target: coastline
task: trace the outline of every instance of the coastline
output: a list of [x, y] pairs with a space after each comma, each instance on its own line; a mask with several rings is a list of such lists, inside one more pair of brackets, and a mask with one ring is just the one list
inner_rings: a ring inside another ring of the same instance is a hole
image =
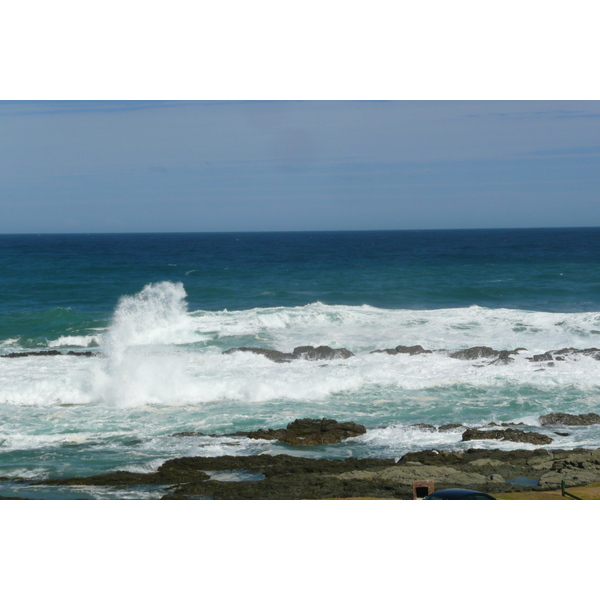
[[[113, 490], [112, 498], [125, 498], [133, 489], [138, 491], [138, 499], [144, 499], [143, 492], [152, 490], [154, 498], [173, 500], [214, 499], [219, 500], [279, 500], [364, 498], [383, 499], [413, 499], [413, 483], [420, 480], [431, 481], [436, 490], [456, 487], [473, 489], [508, 499], [561, 499], [561, 486], [579, 489], [589, 485], [596, 486], [582, 492], [590, 499], [600, 498], [600, 448], [552, 449], [550, 438], [539, 433], [523, 431], [521, 424], [509, 423], [517, 428], [499, 429], [494, 422], [485, 429], [465, 429], [462, 440], [479, 439], [473, 434], [494, 436], [499, 440], [514, 441], [514, 435], [521, 435], [531, 449], [510, 450], [474, 448], [443, 450], [432, 449], [406, 453], [399, 458], [306, 458], [285, 453], [295, 446], [328, 446], [365, 433], [366, 428], [353, 422], [339, 423], [332, 419], [297, 419], [284, 429], [234, 433], [228, 435], [273, 440], [273, 452], [256, 455], [186, 456], [167, 460], [152, 472], [114, 471], [98, 475], [33, 481], [2, 479], [3, 484], [17, 484], [24, 492], [34, 492], [37, 499], [44, 499], [45, 490]], [[576, 427], [586, 420], [596, 424], [599, 416], [592, 413], [586, 415], [544, 415], [541, 421], [553, 426]], [[188, 431], [172, 435], [190, 437], [203, 434]]]

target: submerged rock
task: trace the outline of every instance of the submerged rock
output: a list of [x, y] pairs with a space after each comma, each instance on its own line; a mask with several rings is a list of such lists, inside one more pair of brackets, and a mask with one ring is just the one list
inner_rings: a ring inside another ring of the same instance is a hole
[[314, 445], [338, 443], [345, 439], [358, 436], [366, 433], [366, 427], [352, 422], [339, 423], [332, 419], [308, 419], [299, 419], [287, 425], [285, 429], [272, 430], [272, 429], [250, 432], [246, 435], [251, 439], [275, 440], [292, 445]]
[[540, 416], [539, 421], [542, 426], [555, 425], [580, 426], [600, 424], [600, 415], [594, 413], [582, 414], [578, 415], [565, 413], [552, 413]]
[[510, 428], [502, 430], [492, 430], [488, 431], [472, 428], [465, 431], [462, 436], [462, 441], [466, 441], [486, 439], [497, 439], [503, 441], [507, 441], [523, 443], [529, 443], [537, 445], [551, 444], [553, 440], [548, 436], [534, 432], [526, 432], [519, 430]]

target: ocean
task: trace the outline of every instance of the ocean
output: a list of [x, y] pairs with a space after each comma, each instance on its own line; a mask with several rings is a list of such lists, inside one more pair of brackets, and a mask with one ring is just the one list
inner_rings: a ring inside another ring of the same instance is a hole
[[[163, 490], [147, 487], [120, 492], [113, 489], [27, 485], [32, 482], [124, 470], [150, 472], [174, 457], [289, 453], [309, 457], [368, 457], [397, 458], [410, 451], [478, 448], [531, 449], [532, 445], [495, 440], [462, 441], [460, 430], [438, 430], [445, 423], [481, 427], [493, 422], [516, 422], [527, 430], [554, 434], [539, 423], [539, 416], [553, 412], [581, 413], [600, 412], [600, 361], [593, 352], [556, 354], [557, 349], [593, 349], [600, 345], [600, 228], [548, 229], [262, 233], [189, 233], [54, 235], [0, 235], [0, 495], [39, 498], [160, 498]], [[353, 421], [367, 427], [367, 434], [331, 446], [287, 447], [277, 442], [226, 436], [232, 432], [284, 427], [295, 419], [308, 417]], [[348, 349], [350, 358], [275, 362], [259, 353], [227, 351], [241, 346], [289, 352], [306, 345]], [[600, 427], [580, 425], [554, 437], [551, 448], [600, 447]], [[505, 361], [486, 356], [463, 361], [451, 354], [477, 345], [516, 352]], [[395, 347], [418, 345], [432, 352], [394, 352]], [[200, 436], [172, 436], [181, 432], [202, 432]], [[553, 359], [538, 358], [550, 350]]]

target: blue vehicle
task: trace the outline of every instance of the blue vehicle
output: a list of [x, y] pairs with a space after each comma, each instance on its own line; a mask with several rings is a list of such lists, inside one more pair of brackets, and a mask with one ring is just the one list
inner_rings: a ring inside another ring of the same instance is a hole
[[494, 497], [486, 493], [473, 490], [454, 488], [447, 489], [436, 491], [424, 497], [423, 500], [497, 500]]

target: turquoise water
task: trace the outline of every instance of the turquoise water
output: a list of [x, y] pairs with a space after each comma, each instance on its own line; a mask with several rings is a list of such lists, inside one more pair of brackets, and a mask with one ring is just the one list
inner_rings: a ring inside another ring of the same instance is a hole
[[[0, 483], [0, 494], [22, 495], [24, 482], [126, 469], [150, 472], [171, 456], [272, 452], [331, 457], [364, 456], [398, 457], [407, 451], [425, 448], [528, 447], [492, 441], [462, 442], [460, 431], [434, 432], [412, 427], [415, 423], [484, 425], [492, 421], [524, 422], [532, 431], [539, 427], [538, 417], [549, 412], [600, 412], [600, 361], [580, 354], [550, 365], [526, 360], [537, 354], [566, 347], [582, 349], [600, 346], [600, 229], [222, 234], [49, 235], [0, 236], [0, 354], [57, 349], [62, 355], [0, 358], [0, 476], [22, 481]], [[351, 419], [368, 427], [368, 434], [333, 447], [287, 449], [271, 442], [208, 436], [265, 427], [281, 427], [301, 417]], [[347, 359], [277, 363], [250, 353], [221, 354], [232, 347], [252, 346], [289, 352], [299, 345], [345, 347], [355, 354]], [[490, 346], [498, 350], [524, 349], [507, 366], [450, 358], [449, 352], [473, 346]], [[598, 427], [578, 427], [555, 439], [553, 447], [600, 447]], [[419, 344], [435, 353], [414, 355], [370, 353], [374, 350]], [[179, 431], [200, 431], [207, 437], [172, 437]], [[139, 497], [160, 497], [160, 490], [138, 490]], [[114, 490], [89, 492], [93, 497], [114, 497]], [[68, 356], [69, 351], [93, 351], [94, 357]], [[45, 490], [53, 497], [73, 497], [63, 490]]]

